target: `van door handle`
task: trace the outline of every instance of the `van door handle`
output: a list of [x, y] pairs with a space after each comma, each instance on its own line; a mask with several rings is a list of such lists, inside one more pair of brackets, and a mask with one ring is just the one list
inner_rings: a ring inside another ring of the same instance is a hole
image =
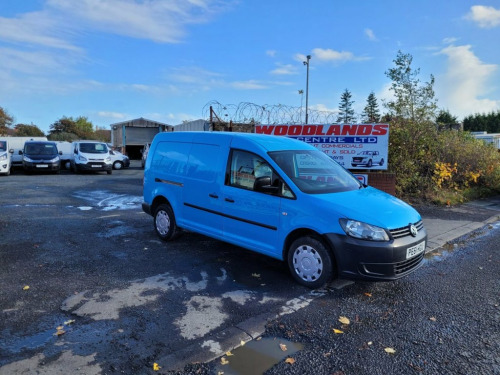
[[218, 195], [217, 195], [213, 193], [211, 193], [210, 195], [209, 193], [209, 197], [213, 198], [218, 199]]
[[225, 201], [230, 203], [234, 203], [235, 201], [233, 199], [229, 198], [225, 198]]

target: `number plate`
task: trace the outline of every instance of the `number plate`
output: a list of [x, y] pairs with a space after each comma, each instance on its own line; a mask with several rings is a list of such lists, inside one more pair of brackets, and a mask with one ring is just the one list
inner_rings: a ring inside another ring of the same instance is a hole
[[101, 165], [92, 165], [93, 168], [101, 168]]
[[39, 168], [48, 168], [48, 165], [44, 164], [37, 164], [36, 167]]
[[418, 244], [407, 249], [406, 259], [412, 258], [413, 257], [421, 253], [425, 250], [425, 241]]

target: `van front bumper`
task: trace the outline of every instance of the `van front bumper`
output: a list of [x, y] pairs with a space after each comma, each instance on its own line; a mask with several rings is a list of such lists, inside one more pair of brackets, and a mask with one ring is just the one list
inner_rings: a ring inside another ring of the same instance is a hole
[[89, 162], [91, 163], [81, 164], [75, 163], [75, 168], [76, 168], [80, 171], [111, 171], [112, 169], [112, 164], [108, 164], [101, 162]]
[[[418, 232], [416, 237], [409, 236], [385, 242], [381, 242], [362, 240], [343, 235], [332, 233], [325, 235], [334, 250], [335, 259], [338, 267], [339, 277], [364, 280], [379, 281], [387, 281], [399, 279], [418, 269], [423, 263], [427, 241], [427, 234], [424, 228]], [[407, 250], [417, 246], [423, 246], [424, 250], [414, 256], [407, 257]]]
[[60, 169], [60, 162], [51, 163], [39, 162], [28, 162], [24, 161], [23, 163], [23, 167], [25, 171], [38, 171], [42, 172], [44, 171], [48, 171], [52, 172], [61, 170]]

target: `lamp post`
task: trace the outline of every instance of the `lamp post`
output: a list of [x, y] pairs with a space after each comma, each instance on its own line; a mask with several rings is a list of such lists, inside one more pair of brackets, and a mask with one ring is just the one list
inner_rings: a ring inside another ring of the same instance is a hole
[[307, 70], [306, 87], [306, 104], [305, 121], [306, 126], [308, 123], [308, 91], [309, 73], [309, 62], [311, 58], [311, 55], [307, 55], [306, 57], [307, 61], [303, 61], [303, 64], [307, 66]]

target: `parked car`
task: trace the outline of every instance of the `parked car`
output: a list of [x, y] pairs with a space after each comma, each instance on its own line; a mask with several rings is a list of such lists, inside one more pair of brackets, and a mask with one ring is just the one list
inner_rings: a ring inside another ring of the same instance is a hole
[[12, 164], [12, 157], [13, 149], [10, 148], [9, 141], [8, 139], [0, 139], [0, 174], [7, 175], [11, 174], [10, 173], [11, 168]]
[[22, 162], [24, 171], [28, 173], [34, 171], [51, 172], [60, 173], [60, 155], [55, 142], [45, 141], [27, 141], [24, 145], [24, 149], [22, 153], [23, 157]]
[[415, 270], [422, 264], [427, 238], [421, 217], [415, 209], [395, 197], [371, 187], [366, 187], [335, 161], [311, 145], [294, 139], [269, 135], [215, 132], [175, 132], [157, 134], [152, 142], [145, 165], [142, 210], [152, 216], [155, 230], [160, 239], [167, 241], [174, 239], [181, 228], [206, 235], [286, 262], [294, 279], [307, 287], [316, 288], [337, 277], [371, 280], [395, 280]]
[[377, 165], [382, 166], [384, 163], [384, 159], [380, 156], [379, 151], [363, 151], [354, 157], [352, 159], [351, 165], [354, 167], [361, 166], [365, 166], [369, 168], [370, 168], [375, 164], [379, 164]]
[[109, 151], [112, 163], [112, 168], [116, 170], [118, 170], [124, 168], [128, 168], [130, 165], [130, 161], [129, 157], [116, 150], [111, 150]]
[[144, 169], [147, 158], [147, 157], [151, 143], [146, 143], [142, 151], [141, 166], [142, 169], [143, 167]]

